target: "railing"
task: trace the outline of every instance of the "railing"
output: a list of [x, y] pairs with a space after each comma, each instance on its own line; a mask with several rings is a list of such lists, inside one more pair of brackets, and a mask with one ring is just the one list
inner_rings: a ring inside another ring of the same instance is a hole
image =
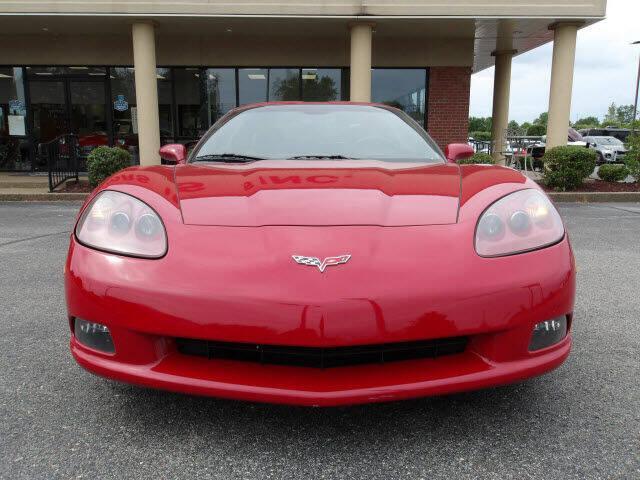
[[78, 151], [78, 139], [76, 135], [70, 134], [60, 136], [49, 142], [45, 143], [39, 145], [39, 153], [45, 157], [47, 162], [48, 168], [49, 190], [51, 192], [57, 187], [69, 179], [74, 179], [78, 180], [78, 162], [79, 158]]
[[491, 154], [493, 145], [491, 141], [475, 140], [474, 138], [473, 140], [469, 140], [469, 143], [473, 148], [476, 153], [481, 152]]
[[[506, 158], [506, 165], [516, 169], [533, 170], [537, 168], [541, 168], [540, 160], [545, 150], [545, 145], [542, 136], [510, 135], [505, 135], [504, 140], [505, 150], [499, 153]], [[475, 152], [481, 152], [491, 154], [495, 151], [495, 146], [492, 141], [476, 140], [468, 140]]]
[[518, 170], [531, 171], [542, 169], [541, 159], [545, 151], [545, 145], [543, 137], [539, 136], [513, 135], [506, 136], [506, 146], [507, 150], [504, 154], [506, 159], [507, 165]]

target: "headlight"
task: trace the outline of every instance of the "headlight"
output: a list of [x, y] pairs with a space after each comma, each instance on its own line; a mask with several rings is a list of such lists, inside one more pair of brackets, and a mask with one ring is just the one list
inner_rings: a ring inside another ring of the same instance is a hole
[[90, 247], [109, 252], [147, 258], [160, 258], [167, 252], [167, 242], [165, 229], [157, 213], [146, 204], [130, 195], [118, 192], [105, 190], [96, 196], [85, 210], [76, 227], [76, 236], [80, 243]]
[[501, 256], [524, 252], [544, 247], [556, 243], [564, 237], [564, 228], [559, 214], [548, 198], [537, 190], [527, 189], [510, 194], [493, 203], [481, 216], [476, 227], [475, 247], [478, 254], [485, 257]]

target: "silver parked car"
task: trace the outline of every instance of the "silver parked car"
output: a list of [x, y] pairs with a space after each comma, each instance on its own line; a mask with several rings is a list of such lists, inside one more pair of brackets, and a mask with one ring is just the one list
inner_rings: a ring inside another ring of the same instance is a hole
[[624, 161], [624, 158], [627, 151], [622, 141], [612, 136], [585, 136], [583, 141], [587, 142], [588, 148], [595, 149], [598, 155], [598, 163], [612, 163]]

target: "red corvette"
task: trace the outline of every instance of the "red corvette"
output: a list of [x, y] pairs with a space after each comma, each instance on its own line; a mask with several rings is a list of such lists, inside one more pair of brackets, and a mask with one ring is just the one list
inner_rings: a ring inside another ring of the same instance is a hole
[[187, 157], [183, 145], [164, 145], [160, 154], [177, 165], [129, 168], [114, 175], [98, 187], [83, 206], [70, 241], [65, 277], [72, 355], [90, 372], [124, 382], [181, 392], [247, 400], [322, 406], [385, 401], [475, 389], [523, 380], [558, 367], [569, 355], [576, 272], [571, 248], [558, 212], [537, 185], [515, 170], [494, 166], [456, 164], [472, 153], [466, 145], [450, 145], [444, 155], [423, 129], [402, 112], [384, 105], [339, 102], [258, 104], [235, 109], [215, 124]]

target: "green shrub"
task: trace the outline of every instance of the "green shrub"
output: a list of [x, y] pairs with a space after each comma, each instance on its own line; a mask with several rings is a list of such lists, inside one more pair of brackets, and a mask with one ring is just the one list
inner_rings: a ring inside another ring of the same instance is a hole
[[609, 182], [618, 182], [623, 180], [629, 175], [629, 171], [627, 167], [623, 165], [615, 164], [617, 165], [606, 164], [599, 167], [598, 172], [598, 176], [603, 180]]
[[625, 156], [624, 162], [631, 176], [633, 176], [636, 182], [640, 182], [640, 136], [637, 135], [629, 138], [627, 147], [630, 148], [628, 152]]
[[640, 182], [640, 158], [636, 157], [630, 157], [625, 159], [625, 165], [630, 175], [634, 178], [636, 182]]
[[468, 158], [459, 160], [457, 163], [460, 164], [495, 164], [495, 161], [491, 155], [483, 152], [477, 152], [472, 156]]
[[585, 178], [592, 174], [595, 168], [597, 155], [595, 150], [577, 146], [559, 146], [546, 151], [543, 157], [544, 169], [543, 177], [545, 183], [548, 187], [563, 191], [575, 189], [582, 185]]
[[474, 131], [469, 134], [474, 140], [479, 141], [491, 141], [491, 132], [481, 131]]
[[102, 146], [92, 150], [87, 159], [87, 166], [89, 182], [92, 187], [95, 187], [107, 178], [122, 169], [130, 166], [132, 157], [129, 152], [123, 149], [115, 147], [114, 148]]

